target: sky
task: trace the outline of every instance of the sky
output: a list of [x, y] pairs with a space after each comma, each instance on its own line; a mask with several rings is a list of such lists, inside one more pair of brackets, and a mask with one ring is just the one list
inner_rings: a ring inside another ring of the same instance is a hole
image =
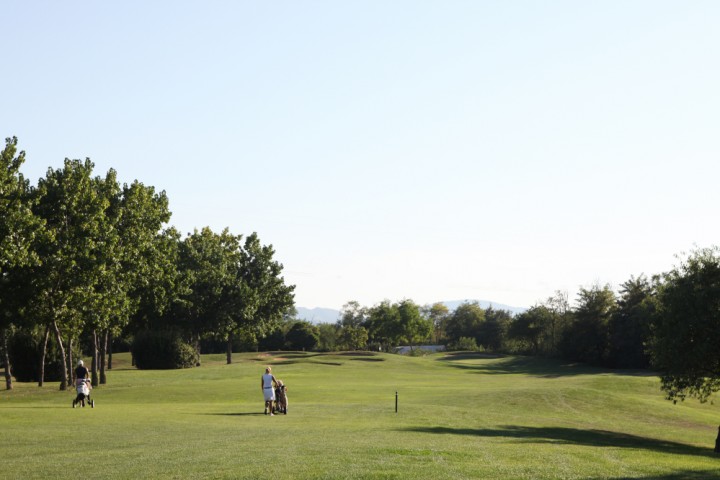
[[114, 167], [121, 182], [141, 181], [167, 193], [173, 215], [169, 224], [186, 233], [204, 227], [245, 235], [256, 231], [264, 244], [273, 244], [287, 283], [295, 285], [296, 306], [337, 308], [353, 299], [366, 306], [408, 298], [420, 304], [462, 299], [484, 300], [517, 307], [530, 307], [561, 291], [574, 300], [579, 288], [608, 284], [617, 291], [629, 278], [666, 272], [688, 251], [718, 244], [720, 192], [720, 1], [481, 1], [179, 1], [70, 2], [8, 0], [0, 5], [3, 68], [0, 72], [0, 136], [16, 136], [27, 157], [22, 171], [33, 185], [51, 168], [61, 168], [65, 158], [93, 160], [97, 176]]

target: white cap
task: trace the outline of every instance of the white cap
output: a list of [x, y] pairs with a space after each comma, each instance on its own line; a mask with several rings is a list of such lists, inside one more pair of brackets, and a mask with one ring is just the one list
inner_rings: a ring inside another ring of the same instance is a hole
[[83, 360], [79, 360], [77, 364], [79, 366], [83, 366], [84, 364]]

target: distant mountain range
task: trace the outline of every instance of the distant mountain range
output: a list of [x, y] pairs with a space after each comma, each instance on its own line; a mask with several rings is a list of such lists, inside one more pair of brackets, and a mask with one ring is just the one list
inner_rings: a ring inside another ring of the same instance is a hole
[[[308, 321], [315, 324], [322, 323], [334, 323], [338, 321], [340, 317], [340, 311], [328, 308], [314, 308], [310, 309], [302, 307], [296, 307], [297, 311], [297, 318]], [[491, 305], [493, 309], [509, 311], [514, 314], [518, 314], [523, 312], [528, 309], [521, 307], [515, 307], [488, 301], [467, 299], [463, 300], [443, 301], [442, 303], [447, 306], [450, 311], [454, 310], [460, 305], [464, 303], [477, 301], [482, 308], [487, 310]]]

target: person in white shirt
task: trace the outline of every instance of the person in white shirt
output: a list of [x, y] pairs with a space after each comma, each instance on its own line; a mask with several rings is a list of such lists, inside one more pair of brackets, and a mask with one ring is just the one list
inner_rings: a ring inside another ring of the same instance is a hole
[[265, 372], [265, 373], [261, 378], [261, 387], [263, 392], [265, 403], [265, 410], [264, 412], [267, 416], [268, 412], [272, 417], [273, 413], [272, 407], [275, 400], [275, 385], [277, 385], [277, 381], [272, 374], [272, 370], [270, 366], [267, 366]]

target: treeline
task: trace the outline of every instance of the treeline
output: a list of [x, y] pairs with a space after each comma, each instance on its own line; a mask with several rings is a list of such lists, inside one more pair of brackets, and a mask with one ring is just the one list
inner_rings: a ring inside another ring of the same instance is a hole
[[74, 363], [80, 355], [91, 355], [93, 384], [106, 383], [105, 369], [111, 369], [113, 337], [129, 345], [144, 332], [160, 332], [163, 345], [174, 344], [179, 340], [199, 353], [202, 339], [212, 338], [227, 343], [228, 363], [232, 355], [231, 340], [242, 335], [249, 343], [265, 336], [293, 307], [293, 287], [284, 283], [281, 264], [274, 260], [273, 246], [263, 245], [255, 233], [244, 238], [224, 230], [218, 233], [206, 227], [184, 236], [168, 223], [171, 215], [166, 194], [138, 181], [121, 185], [114, 170], [96, 177], [91, 160], [66, 160], [60, 169], [49, 168], [45, 177], [32, 186], [20, 172], [26, 153], [17, 151], [17, 138], [8, 138], [0, 156], [0, 344], [7, 388], [11, 390], [13, 370], [19, 378], [36, 380], [41, 386], [46, 376], [57, 376], [62, 390], [71, 382]]
[[364, 307], [354, 300], [344, 305], [337, 323], [305, 327], [314, 330], [317, 340], [312, 348], [329, 351], [361, 349], [390, 350], [401, 345], [415, 346], [424, 343], [441, 344], [452, 350], [476, 350], [555, 357], [597, 365], [619, 368], [647, 368], [650, 364], [650, 355], [647, 346], [651, 338], [651, 329], [658, 307], [659, 277], [651, 279], [641, 276], [625, 282], [617, 294], [607, 285], [581, 289], [573, 306], [566, 293], [560, 292], [517, 315], [509, 311], [491, 307], [483, 308], [476, 302], [465, 302], [452, 311], [443, 303], [421, 306], [409, 300], [394, 303], [386, 301], [371, 307]]
[[581, 289], [572, 303], [567, 294], [560, 292], [519, 314], [491, 307], [483, 310], [476, 302], [466, 302], [451, 311], [442, 303], [420, 307], [409, 299], [394, 303], [387, 301], [368, 308], [353, 300], [344, 306], [336, 324], [311, 325], [306, 322], [289, 321], [274, 332], [272, 348], [297, 348], [282, 335], [290, 329], [306, 331], [304, 348], [327, 351], [368, 349], [389, 351], [400, 345], [415, 346], [424, 343], [441, 344], [452, 350], [478, 350], [552, 357], [612, 368], [654, 368], [659, 371], [669, 398], [676, 399], [691, 395], [705, 399], [720, 386], [720, 249], [713, 247], [693, 251], [670, 271], [652, 276], [633, 276], [615, 291], [608, 285], [595, 285]]

